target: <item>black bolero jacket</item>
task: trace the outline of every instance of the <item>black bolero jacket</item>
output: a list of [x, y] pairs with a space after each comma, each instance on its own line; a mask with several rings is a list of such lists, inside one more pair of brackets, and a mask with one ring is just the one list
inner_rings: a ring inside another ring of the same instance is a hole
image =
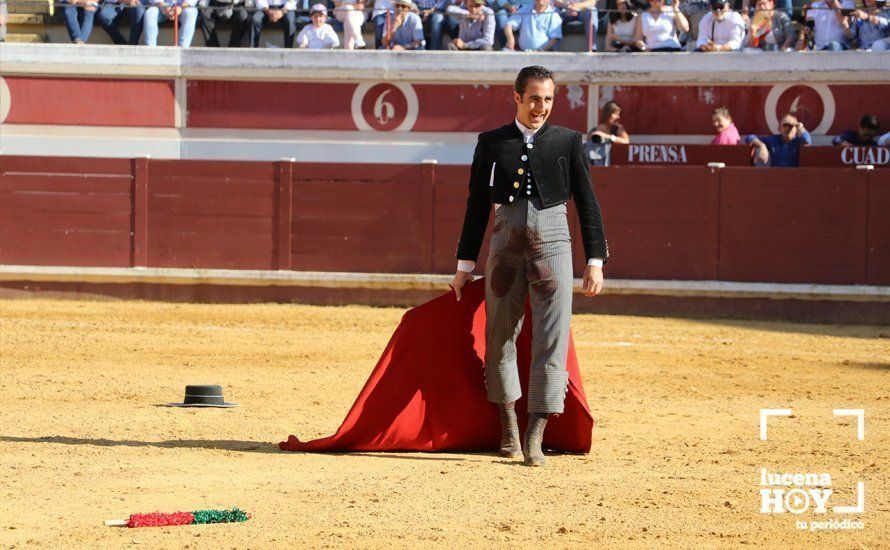
[[528, 147], [514, 121], [497, 129], [479, 134], [472, 164], [466, 212], [457, 251], [457, 259], [477, 261], [493, 203], [503, 204], [507, 207], [518, 197], [522, 187], [516, 186], [518, 170], [529, 163], [544, 207], [552, 207], [574, 198], [580, 221], [582, 239], [586, 257], [608, 259], [608, 247], [604, 234], [600, 208], [590, 181], [587, 157], [584, 151], [582, 133], [546, 123], [536, 132], [534, 142]]

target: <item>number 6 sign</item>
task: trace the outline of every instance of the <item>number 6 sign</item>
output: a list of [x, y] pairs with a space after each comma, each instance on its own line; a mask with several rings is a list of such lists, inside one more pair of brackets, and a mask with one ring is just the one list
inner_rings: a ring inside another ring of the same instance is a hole
[[360, 131], [410, 131], [416, 122], [418, 114], [418, 99], [416, 93], [411, 85], [406, 83], [363, 83], [358, 85], [352, 96], [351, 107], [353, 122]]

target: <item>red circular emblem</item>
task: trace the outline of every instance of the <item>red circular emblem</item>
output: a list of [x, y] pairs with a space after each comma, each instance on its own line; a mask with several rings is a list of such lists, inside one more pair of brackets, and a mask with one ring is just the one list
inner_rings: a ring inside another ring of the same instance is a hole
[[408, 112], [408, 101], [401, 89], [390, 83], [381, 83], [373, 86], [364, 94], [361, 103], [361, 112], [364, 119], [374, 130], [383, 131], [394, 130], [406, 119]]
[[819, 126], [825, 115], [825, 105], [817, 90], [805, 85], [796, 85], [790, 87], [779, 96], [776, 106], [776, 116], [779, 120], [787, 114], [792, 114], [807, 128], [811, 130]]

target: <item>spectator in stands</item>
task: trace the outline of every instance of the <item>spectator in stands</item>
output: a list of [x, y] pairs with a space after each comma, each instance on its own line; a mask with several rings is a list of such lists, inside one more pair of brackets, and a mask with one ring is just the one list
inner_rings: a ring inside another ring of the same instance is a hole
[[556, 51], [562, 38], [562, 19], [550, 4], [550, 0], [535, 0], [533, 6], [527, 6], [522, 7], [510, 17], [504, 29], [506, 40], [505, 51], [514, 51], [516, 44], [514, 32], [520, 30], [519, 43], [519, 49], [523, 51]]
[[364, 3], [356, 0], [334, 0], [335, 10], [335, 18], [343, 24], [343, 41], [344, 49], [362, 49], [366, 47], [365, 41], [362, 35], [361, 28], [365, 20]]
[[553, 4], [556, 9], [565, 11], [564, 22], [580, 21], [585, 31], [585, 44], [590, 44], [590, 51], [596, 51], [596, 38], [598, 23], [598, 15], [597, 4], [598, 0], [553, 0]]
[[305, 26], [296, 37], [296, 44], [298, 48], [321, 49], [331, 49], [339, 47], [340, 43], [339, 38], [331, 26], [326, 23], [328, 13], [325, 5], [321, 4], [314, 4], [310, 9], [311, 24]]
[[750, 135], [745, 137], [745, 143], [751, 145], [755, 150], [755, 158], [756, 162], [763, 165], [767, 164], [774, 167], [797, 167], [799, 163], [799, 151], [801, 146], [808, 146], [812, 144], [811, 137], [802, 124], [793, 115], [787, 114], [780, 123], [779, 134], [775, 135], [763, 136]]
[[144, 25], [145, 43], [149, 46], [157, 46], [160, 23], [171, 21], [178, 16], [179, 26], [179, 40], [177, 45], [186, 48], [190, 46], [195, 32], [198, 13], [197, 8], [190, 4], [189, 0], [151, 0], [151, 5], [146, 9], [144, 17]]
[[390, 17], [390, 21], [394, 17], [392, 0], [372, 0], [373, 8], [371, 17], [375, 26], [375, 49], [381, 49], [383, 45], [383, 38], [386, 31], [387, 19], [387, 13]]
[[95, 0], [66, 0], [63, 15], [70, 41], [75, 44], [82, 44], [88, 41], [90, 35], [92, 30], [94, 17], [98, 7], [98, 2]]
[[680, 5], [680, 9], [686, 18], [689, 27], [689, 31], [685, 33], [686, 43], [686, 48], [692, 50], [696, 47], [701, 19], [711, 11], [710, 6], [710, 0], [687, 0]]
[[771, 51], [775, 50], [786, 51], [792, 50], [796, 35], [792, 21], [785, 11], [775, 9], [775, 0], [757, 0], [755, 14], [750, 23], [750, 30], [747, 41], [747, 49], [752, 50], [760, 50]]
[[638, 48], [643, 51], [660, 52], [674, 52], [682, 50], [677, 32], [689, 32], [688, 22], [682, 12], [664, 4], [666, 0], [649, 0], [650, 8], [642, 13], [637, 19], [635, 34], [635, 42]]
[[[852, 36], [847, 15], [854, 7], [853, 0], [825, 0], [817, 0], [805, 8], [805, 20], [813, 22], [813, 37], [814, 49], [821, 50], [841, 51], [849, 49]], [[804, 45], [798, 40], [798, 49], [805, 49]]]
[[411, 0], [392, 0], [396, 11], [395, 15], [392, 19], [389, 31], [384, 37], [383, 44], [386, 49], [399, 50], [424, 50], [424, 36], [422, 22], [419, 15], [411, 10], [416, 8]]
[[629, 136], [624, 127], [620, 124], [621, 108], [617, 102], [610, 100], [605, 103], [600, 111], [599, 124], [588, 134], [589, 141], [593, 143], [609, 143], [630, 144]]
[[7, 23], [7, 11], [8, 13], [7, 5], [5, 0], [0, 0], [0, 43], [5, 42], [6, 31]]
[[240, 47], [247, 28], [247, 23], [249, 16], [244, 0], [201, 0], [201, 25], [206, 47], [219, 47], [220, 45], [216, 28], [216, 23], [220, 21], [231, 21], [231, 32], [227, 47]]
[[442, 43], [443, 31], [447, 34], [450, 41], [458, 33], [459, 21], [457, 17], [448, 15], [447, 9], [453, 5], [451, 0], [418, 0], [417, 5], [421, 19], [427, 28], [426, 32], [428, 49], [433, 50], [442, 50]]
[[737, 12], [730, 10], [726, 0], [710, 0], [711, 11], [702, 17], [699, 27], [696, 51], [707, 52], [737, 51], [741, 48], [745, 34], [746, 23]]
[[249, 29], [249, 39], [250, 47], [259, 47], [259, 41], [262, 30], [265, 24], [276, 24], [282, 29], [285, 48], [292, 48], [296, 32], [296, 0], [255, 0], [256, 11], [252, 14]]
[[[791, 0], [778, 0], [778, 2], [773, 2], [773, 9], [777, 8], [782, 12], [786, 14], [790, 19], [794, 17], [794, 2]], [[751, 18], [752, 17], [750, 5], [752, 0], [742, 0], [741, 11], [743, 16]], [[755, 0], [755, 4], [754, 17], [762, 9], [757, 5], [759, 2]]]
[[635, 42], [634, 36], [637, 14], [629, 10], [628, 0], [617, 0], [615, 11], [609, 13], [609, 22], [607, 28], [605, 44], [605, 50], [609, 52], [633, 52], [640, 51]]
[[834, 137], [832, 141], [833, 145], [846, 147], [855, 146], [876, 146], [878, 138], [881, 134], [879, 121], [877, 115], [866, 115], [862, 117], [858, 130], [850, 130], [842, 133]]
[[486, 0], [467, 0], [467, 10], [451, 4], [448, 8], [448, 13], [459, 19], [459, 35], [448, 44], [448, 50], [492, 51], [494, 42], [495, 24], [494, 10], [485, 6]]
[[521, 0], [489, 0], [489, 7], [495, 12], [496, 30], [496, 40], [501, 49], [506, 43], [506, 38], [504, 29], [510, 17], [520, 8]]
[[712, 116], [712, 124], [717, 134], [713, 139], [711, 144], [716, 145], [735, 145], [739, 144], [740, 136], [735, 126], [729, 111], [726, 107], [721, 107], [714, 110]]
[[877, 0], [865, 0], [865, 9], [857, 9], [852, 12], [853, 26], [852, 31], [857, 44], [857, 48], [878, 51], [885, 51], [890, 49], [890, 40], [888, 36], [890, 32], [890, 11], [879, 8]]
[[[144, 17], [146, 6], [142, 0], [105, 0], [96, 15], [96, 19], [115, 44], [122, 45], [137, 45], [141, 36], [144, 23]], [[130, 22], [129, 39], [125, 38], [117, 27], [116, 22], [125, 13]]]

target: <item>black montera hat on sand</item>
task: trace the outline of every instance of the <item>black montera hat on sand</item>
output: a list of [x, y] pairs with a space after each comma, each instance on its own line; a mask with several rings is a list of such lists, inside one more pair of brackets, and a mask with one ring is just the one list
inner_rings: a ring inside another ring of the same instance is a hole
[[167, 406], [186, 407], [217, 407], [226, 408], [238, 406], [236, 403], [229, 403], [225, 402], [220, 385], [187, 385], [185, 389], [185, 395], [183, 403], [168, 403]]

